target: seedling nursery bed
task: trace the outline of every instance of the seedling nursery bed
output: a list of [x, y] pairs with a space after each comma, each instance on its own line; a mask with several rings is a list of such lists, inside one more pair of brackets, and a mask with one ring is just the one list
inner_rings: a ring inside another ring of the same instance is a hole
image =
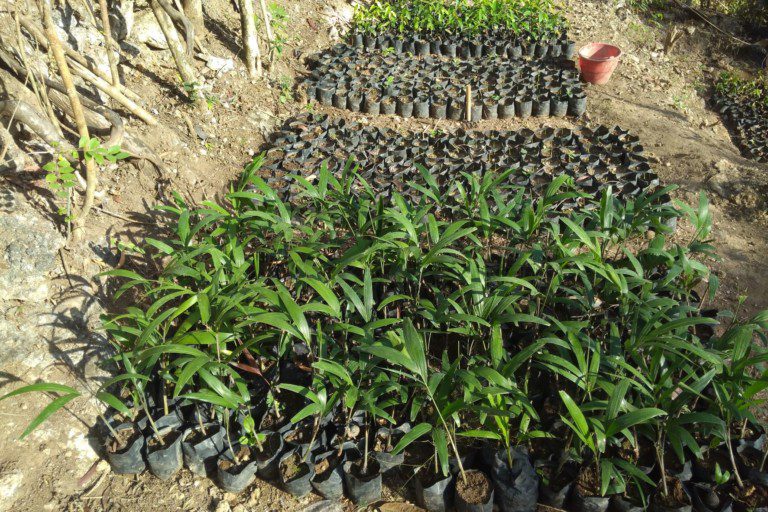
[[545, 128], [537, 132], [527, 129], [512, 131], [399, 132], [393, 129], [373, 127], [325, 115], [305, 114], [286, 121], [283, 129], [273, 134], [262, 171], [270, 185], [285, 194], [291, 191], [286, 176], [297, 174], [316, 179], [316, 171], [323, 162], [339, 176], [348, 160], [359, 166], [359, 171], [377, 193], [388, 196], [395, 192], [412, 195], [415, 201], [422, 192], [406, 187], [407, 183], [425, 184], [418, 166], [422, 166], [433, 176], [441, 193], [446, 193], [455, 180], [464, 180], [467, 173], [483, 176], [487, 172], [510, 172], [507, 181], [525, 188], [533, 196], [541, 196], [554, 178], [561, 175], [572, 177], [577, 187], [583, 192], [594, 194], [610, 186], [617, 196], [628, 198], [654, 191], [659, 185], [659, 180], [644, 155], [644, 150], [637, 137], [618, 127], [562, 129]]
[[715, 109], [720, 113], [731, 132], [735, 143], [740, 149], [744, 156], [760, 162], [768, 162], [768, 95], [764, 92], [740, 93], [732, 88], [718, 86], [713, 99]]
[[[100, 417], [107, 457], [115, 473], [136, 474], [147, 470], [166, 481], [184, 466], [233, 493], [246, 491], [256, 478], [274, 483], [297, 498], [315, 492], [332, 501], [345, 496], [360, 508], [381, 499], [384, 473], [410, 484], [418, 504], [430, 511], [535, 512], [538, 503], [571, 512], [640, 511], [767, 511], [766, 435], [750, 410], [765, 403], [768, 311], [746, 319], [710, 308], [719, 283], [705, 263], [716, 256], [710, 243], [712, 218], [704, 195], [696, 208], [671, 204], [635, 135], [607, 126], [507, 131], [402, 132], [309, 113], [288, 120], [222, 199], [192, 206], [177, 195], [163, 208], [170, 228], [163, 240], [147, 239], [148, 266], [127, 265], [104, 274], [123, 281], [114, 298], [130, 293], [136, 304], [103, 319], [114, 354], [110, 368], [115, 374], [92, 395], [108, 406]], [[318, 57], [306, 84], [310, 99], [352, 111], [457, 120], [583, 114], [587, 103], [573, 63], [564, 59], [574, 50], [548, 0], [388, 0], [358, 8], [352, 45], [339, 45]], [[765, 156], [764, 106], [724, 100], [723, 112], [737, 117], [756, 159]], [[39, 383], [18, 388], [2, 398], [42, 391], [58, 395], [24, 434], [81, 393], [65, 385]], [[695, 230], [685, 243], [668, 236], [683, 216]]]
[[453, 0], [449, 2], [437, 2], [426, 0], [391, 0], [358, 5], [355, 10], [349, 42], [358, 48], [369, 50], [375, 49], [384, 50], [391, 49], [397, 53], [408, 53], [420, 56], [433, 55], [464, 58], [481, 57], [492, 55], [514, 58], [525, 56], [538, 58], [551, 57], [572, 58], [575, 48], [574, 43], [567, 38], [567, 21], [549, 0]]
[[504, 29], [471, 36], [467, 35], [437, 34], [411, 35], [392, 32], [369, 34], [362, 32], [352, 33], [348, 42], [357, 49], [391, 51], [397, 54], [421, 56], [433, 56], [465, 59], [497, 56], [502, 58], [517, 59], [525, 57], [538, 59], [551, 58], [571, 59], [575, 54], [575, 44], [564, 33], [545, 36], [519, 35]]
[[[466, 61], [430, 57], [414, 58], [379, 51], [361, 52], [348, 45], [340, 44], [316, 56], [310, 64], [311, 75], [305, 82], [308, 97], [323, 104], [373, 115], [382, 114], [395, 114], [406, 117], [462, 120], [467, 119], [466, 108], [472, 109], [469, 118], [473, 120], [538, 116], [581, 116], [586, 110], [586, 96], [573, 61], [533, 60], [490, 57]], [[471, 104], [467, 105], [466, 97], [468, 85], [470, 89]]]

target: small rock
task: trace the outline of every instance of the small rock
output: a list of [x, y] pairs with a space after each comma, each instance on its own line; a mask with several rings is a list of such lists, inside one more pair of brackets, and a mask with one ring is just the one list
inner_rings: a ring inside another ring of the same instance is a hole
[[14, 501], [13, 497], [21, 485], [23, 478], [21, 471], [15, 470], [10, 470], [12, 471], [4, 472], [0, 478], [0, 505], [6, 505], [10, 507], [11, 503]]
[[208, 133], [198, 124], [197, 123], [193, 125], [193, 127], [198, 138], [203, 141], [207, 140], [209, 137]]
[[343, 508], [339, 502], [327, 500], [324, 500], [319, 502], [314, 503], [304, 508], [302, 512], [343, 512]]
[[140, 13], [136, 16], [131, 37], [134, 41], [144, 44], [151, 48], [162, 50], [168, 49], [167, 41], [152, 11], [147, 10]]
[[206, 61], [206, 66], [210, 69], [217, 72], [219, 74], [223, 74], [228, 72], [234, 69], [234, 63], [233, 59], [229, 58], [223, 58], [212, 56], [205, 56], [204, 58]]
[[217, 503], [215, 510], [215, 512], [232, 512], [232, 510], [228, 502], [223, 500]]

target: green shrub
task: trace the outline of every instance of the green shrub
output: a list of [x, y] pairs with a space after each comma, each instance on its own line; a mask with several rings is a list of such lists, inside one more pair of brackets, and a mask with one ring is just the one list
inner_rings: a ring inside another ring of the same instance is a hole
[[716, 93], [724, 96], [728, 96], [740, 99], [748, 99], [768, 104], [768, 94], [766, 94], [767, 86], [766, 81], [763, 77], [759, 77], [752, 80], [745, 79], [728, 72], [722, 72], [715, 86]]

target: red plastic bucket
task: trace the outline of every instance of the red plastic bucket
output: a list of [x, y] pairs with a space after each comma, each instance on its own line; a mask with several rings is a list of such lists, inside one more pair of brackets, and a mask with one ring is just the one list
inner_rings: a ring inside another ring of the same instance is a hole
[[604, 43], [590, 43], [579, 50], [579, 65], [584, 80], [595, 85], [603, 85], [607, 83], [618, 64], [622, 52], [618, 47]]

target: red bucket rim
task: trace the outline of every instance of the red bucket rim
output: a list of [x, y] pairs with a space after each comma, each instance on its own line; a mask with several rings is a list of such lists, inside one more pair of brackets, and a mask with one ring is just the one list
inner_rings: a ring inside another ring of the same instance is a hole
[[[622, 50], [617, 46], [607, 43], [591, 42], [580, 49], [578, 53], [579, 57], [589, 61], [598, 62], [604, 62], [619, 59], [623, 54]], [[602, 58], [591, 57], [584, 55], [584, 51], [594, 46], [614, 48], [618, 53], [615, 55]]]

